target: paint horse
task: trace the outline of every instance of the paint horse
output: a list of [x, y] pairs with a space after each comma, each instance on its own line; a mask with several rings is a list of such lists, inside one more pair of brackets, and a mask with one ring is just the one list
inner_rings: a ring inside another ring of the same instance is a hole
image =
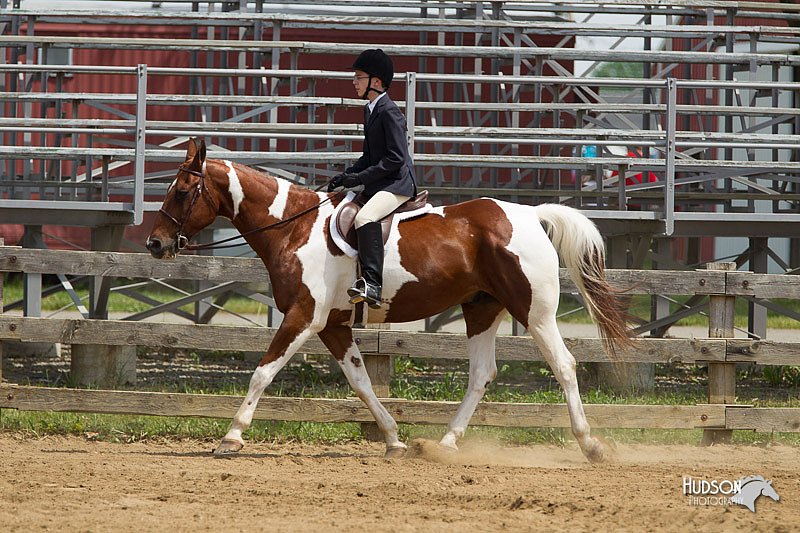
[[[401, 222], [386, 244], [382, 308], [369, 311], [368, 323], [414, 322], [460, 304], [465, 319], [470, 372], [467, 391], [439, 444], [455, 450], [478, 404], [496, 374], [495, 334], [509, 313], [530, 332], [564, 390], [573, 434], [589, 461], [603, 460], [604, 447], [590, 432], [578, 390], [575, 360], [565, 345], [555, 322], [559, 297], [559, 254], [584, 298], [611, 355], [626, 337], [624, 312], [604, 276], [604, 244], [594, 224], [575, 209], [549, 203], [534, 207], [483, 198], [433, 209], [420, 217]], [[237, 453], [244, 445], [242, 434], [250, 426], [259, 398], [281, 368], [312, 335], [317, 334], [339, 364], [353, 389], [370, 410], [385, 438], [387, 458], [404, 454], [407, 446], [398, 439], [397, 424], [374, 393], [352, 333], [354, 311], [346, 293], [356, 277], [356, 261], [336, 248], [329, 232], [329, 219], [342, 201], [342, 193], [318, 193], [229, 161], [206, 159], [205, 142], [190, 140], [186, 155], [168, 192], [147, 241], [147, 248], [155, 258], [174, 258], [195, 234], [219, 216], [229, 218], [264, 263], [271, 279], [275, 305], [285, 316], [251, 379], [247, 395], [214, 454]]]

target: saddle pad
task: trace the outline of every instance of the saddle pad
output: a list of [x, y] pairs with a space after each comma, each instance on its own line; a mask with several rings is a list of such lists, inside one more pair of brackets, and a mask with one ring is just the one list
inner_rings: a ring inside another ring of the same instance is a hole
[[[339, 204], [330, 218], [329, 223], [329, 231], [332, 239], [338, 248], [349, 257], [357, 258], [357, 250], [350, 246], [340, 232], [336, 220], [339, 212], [345, 204], [352, 201], [357, 194], [350, 190], [345, 197]], [[432, 210], [433, 206], [429, 203], [424, 206], [416, 210], [394, 214], [390, 233], [397, 231], [397, 226], [399, 222], [420, 216]]]

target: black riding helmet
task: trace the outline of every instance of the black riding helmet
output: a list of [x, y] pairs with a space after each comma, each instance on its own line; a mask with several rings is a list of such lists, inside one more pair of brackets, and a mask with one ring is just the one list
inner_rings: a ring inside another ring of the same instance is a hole
[[394, 74], [393, 63], [390, 57], [380, 49], [366, 49], [357, 57], [352, 66], [353, 70], [360, 70], [370, 75], [370, 76], [379, 78], [387, 89], [391, 84]]

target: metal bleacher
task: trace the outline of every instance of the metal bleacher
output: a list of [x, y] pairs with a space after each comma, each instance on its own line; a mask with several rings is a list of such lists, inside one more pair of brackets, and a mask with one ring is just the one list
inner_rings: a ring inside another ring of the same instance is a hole
[[[362, 125], [354, 118], [363, 102], [340, 90], [352, 74], [338, 57], [353, 56], [368, 46], [380, 46], [404, 65], [391, 91], [405, 111], [418, 175], [436, 203], [448, 203], [486, 195], [525, 203], [560, 202], [582, 208], [610, 239], [611, 266], [640, 266], [646, 259], [643, 249], [662, 259], [676, 237], [730, 236], [747, 239], [736, 260], [762, 270], [769, 255], [787, 272], [800, 264], [800, 108], [792, 72], [800, 65], [800, 5], [769, 2], [609, 0], [599, 4], [555, 0], [483, 1], [418, 0], [360, 2], [357, 12], [346, 2], [141, 2], [139, 9], [116, 11], [112, 2], [90, 2], [91, 6], [48, 9], [0, 0], [0, 41], [6, 60], [0, 67], [0, 223], [76, 225], [94, 228], [139, 224], [155, 209], [184, 152], [182, 143], [188, 136], [203, 135], [211, 147], [209, 156], [245, 162], [308, 186], [320, 184], [359, 154]], [[169, 51], [187, 56], [189, 66], [56, 64], [47, 59], [81, 51]], [[89, 28], [162, 26], [174, 29], [174, 37], [64, 36], [65, 24]], [[135, 92], [76, 92], [68, 80], [78, 75], [127, 77]], [[606, 65], [629, 65], [641, 73], [636, 77], [594, 77]], [[152, 89], [168, 77], [187, 90], [168, 94]], [[786, 255], [770, 252], [767, 238], [789, 238]], [[597, 156], [583, 154], [591, 146]]]

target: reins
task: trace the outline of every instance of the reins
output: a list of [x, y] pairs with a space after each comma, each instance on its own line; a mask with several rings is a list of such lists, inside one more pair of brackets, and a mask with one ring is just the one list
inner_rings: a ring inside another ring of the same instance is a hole
[[[320, 208], [325, 204], [332, 201], [337, 195], [344, 193], [344, 191], [339, 191], [333, 196], [326, 198], [309, 208], [294, 214], [287, 218], [274, 223], [257, 228], [238, 235], [204, 244], [187, 244], [185, 248], [189, 250], [224, 249], [245, 246], [247, 242], [220, 246], [221, 244], [235, 240], [244, 238], [245, 236], [264, 231], [277, 228]], [[327, 182], [313, 191], [317, 192], [323, 187], [327, 185]]]
[[[246, 242], [234, 244], [222, 245], [226, 243], [238, 239], [242, 239], [246, 236], [282, 226], [318, 209], [346, 191], [339, 191], [335, 194], [324, 199], [312, 206], [277, 222], [262, 226], [234, 236], [204, 244], [189, 244], [189, 240], [182, 232], [183, 226], [189, 217], [198, 197], [206, 190], [205, 183], [205, 172], [198, 172], [180, 165], [179, 169], [201, 178], [196, 188], [188, 209], [181, 222], [161, 208], [158, 210], [178, 226], [178, 231], [176, 235], [178, 250], [200, 250], [233, 248], [246, 245]], [[313, 192], [318, 192], [329, 184], [330, 179], [313, 190]]]

